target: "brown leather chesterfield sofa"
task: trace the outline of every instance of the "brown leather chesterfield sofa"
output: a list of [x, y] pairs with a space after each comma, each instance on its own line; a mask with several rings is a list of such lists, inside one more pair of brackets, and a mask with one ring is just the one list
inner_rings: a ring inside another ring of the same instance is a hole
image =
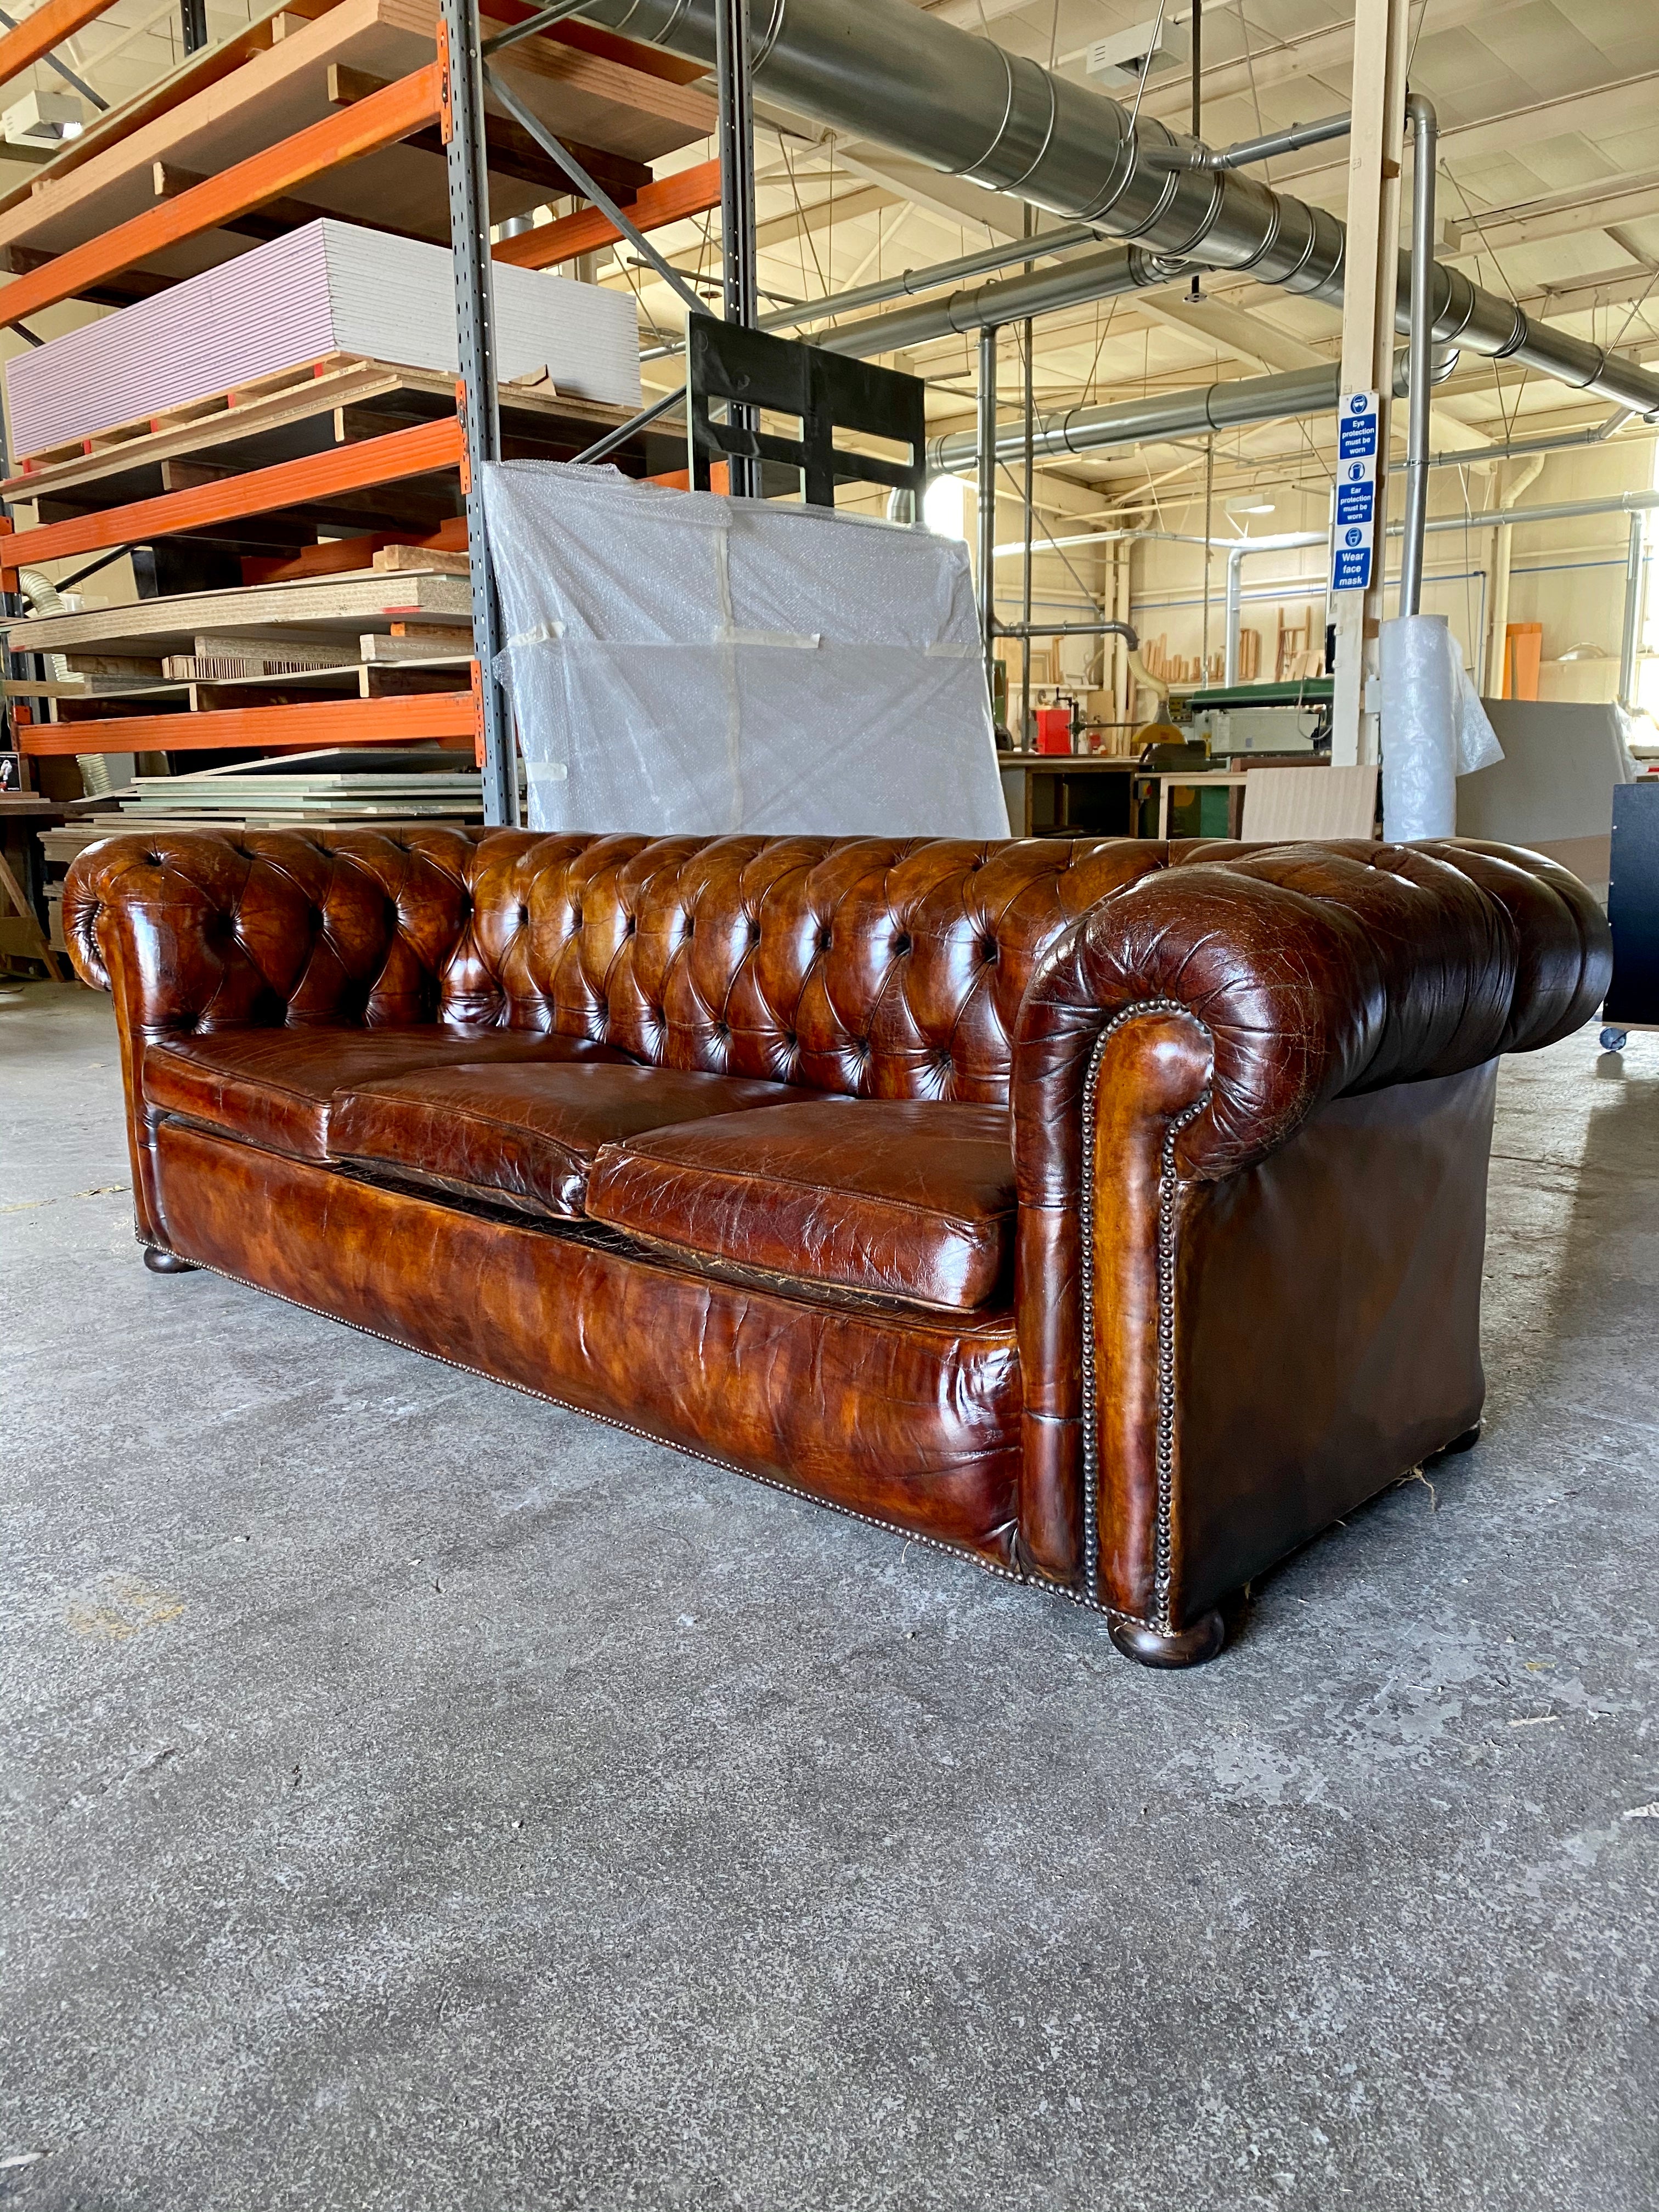
[[1536, 855], [1473, 844], [1262, 847], [1129, 841], [908, 842], [409, 832], [115, 837], [74, 864], [64, 915], [78, 972], [115, 994], [128, 1103], [138, 1236], [158, 1273], [204, 1266], [393, 1340], [807, 1495], [1105, 1612], [1121, 1649], [1152, 1665], [1192, 1664], [1219, 1648], [1225, 1595], [1431, 1454], [1474, 1440], [1484, 1395], [1477, 1322], [1497, 1056], [1565, 1036], [1600, 1003], [1610, 965], [1606, 922], [1578, 881]]

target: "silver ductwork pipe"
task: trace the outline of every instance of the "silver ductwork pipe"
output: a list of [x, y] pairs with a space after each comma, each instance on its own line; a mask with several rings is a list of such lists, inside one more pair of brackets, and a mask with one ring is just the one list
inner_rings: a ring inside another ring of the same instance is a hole
[[[963, 176], [1176, 261], [1190, 260], [1337, 304], [1342, 296], [1345, 228], [1339, 218], [1270, 188], [1243, 170], [1183, 166], [1198, 143], [1096, 92], [929, 15], [904, 0], [757, 0], [752, 21], [755, 85], [771, 100], [839, 130], [882, 142], [945, 173]], [[1460, 271], [1436, 264], [1432, 283], [1433, 337], [1491, 357], [1515, 358], [1551, 377], [1647, 416], [1659, 412], [1659, 378], [1594, 345], [1532, 322], [1516, 306], [1476, 286]], [[713, 65], [715, 0], [586, 0], [586, 19]], [[1401, 256], [1401, 310], [1409, 307], [1409, 256]]]
[[819, 335], [813, 342], [823, 349], [862, 358], [912, 348], [954, 333], [967, 334], [1170, 282], [1178, 272], [1139, 248], [1115, 248], [1074, 255], [1056, 265], [995, 283], [988, 283]]
[[[1079, 407], [1036, 416], [1034, 429], [1034, 452], [1038, 459], [1094, 453], [1106, 447], [1194, 436], [1333, 410], [1338, 399], [1339, 367], [1333, 363], [1255, 378], [1218, 382], [1185, 392], [1100, 406]], [[929, 470], [935, 473], [972, 474], [978, 465], [977, 435], [966, 430], [929, 441]], [[1024, 426], [1012, 423], [997, 436], [996, 459], [1010, 465], [1024, 458]]]

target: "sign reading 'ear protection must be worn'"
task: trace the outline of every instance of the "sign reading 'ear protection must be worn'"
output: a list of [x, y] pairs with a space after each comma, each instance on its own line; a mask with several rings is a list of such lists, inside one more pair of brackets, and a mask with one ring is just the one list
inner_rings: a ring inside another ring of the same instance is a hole
[[1335, 505], [1333, 539], [1332, 590], [1338, 592], [1367, 590], [1371, 581], [1374, 553], [1378, 452], [1379, 395], [1373, 391], [1345, 395], [1339, 409]]

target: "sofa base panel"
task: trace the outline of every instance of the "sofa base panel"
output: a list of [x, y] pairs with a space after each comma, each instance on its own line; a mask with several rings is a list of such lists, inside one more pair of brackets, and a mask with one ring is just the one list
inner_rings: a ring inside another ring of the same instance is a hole
[[157, 1189], [171, 1256], [205, 1267], [398, 1343], [886, 1525], [1010, 1568], [1019, 1471], [1020, 1389], [1012, 1319], [955, 1325], [794, 1300], [678, 1271], [627, 1249], [458, 1209], [166, 1121], [156, 1131]]

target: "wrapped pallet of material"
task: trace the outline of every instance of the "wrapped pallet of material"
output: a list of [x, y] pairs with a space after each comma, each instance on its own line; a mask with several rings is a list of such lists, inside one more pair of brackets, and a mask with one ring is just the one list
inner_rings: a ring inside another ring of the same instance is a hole
[[1380, 636], [1381, 722], [1383, 835], [1393, 842], [1455, 835], [1457, 777], [1501, 761], [1503, 753], [1443, 616], [1416, 614], [1384, 623]]
[[1002, 837], [1008, 835], [965, 545], [927, 532], [806, 507], [687, 493], [632, 483], [609, 468], [513, 461], [489, 467], [484, 478], [489, 539], [507, 641], [502, 660], [526, 763], [531, 826], [544, 829]]

